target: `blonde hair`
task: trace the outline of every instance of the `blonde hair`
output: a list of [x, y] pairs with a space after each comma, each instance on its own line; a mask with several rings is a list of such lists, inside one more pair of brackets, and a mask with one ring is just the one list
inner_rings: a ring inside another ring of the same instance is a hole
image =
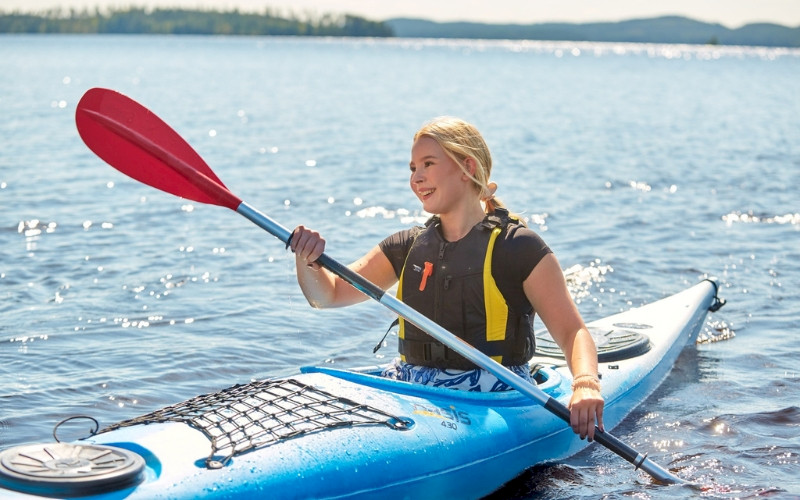
[[[489, 181], [492, 167], [492, 159], [488, 146], [475, 126], [461, 119], [448, 116], [443, 116], [434, 119], [425, 124], [414, 136], [414, 144], [421, 137], [431, 137], [475, 184], [481, 199], [485, 204], [485, 212], [490, 213], [496, 208], [504, 208], [503, 203], [493, 196], [497, 185]], [[475, 174], [471, 173], [465, 163], [469, 157], [476, 163]]]

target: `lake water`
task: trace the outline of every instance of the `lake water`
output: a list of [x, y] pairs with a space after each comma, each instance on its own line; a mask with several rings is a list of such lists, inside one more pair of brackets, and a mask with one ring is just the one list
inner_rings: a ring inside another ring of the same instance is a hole
[[[394, 318], [372, 301], [345, 310], [317, 311], [307, 306], [295, 282], [292, 257], [277, 240], [230, 210], [187, 202], [131, 181], [96, 158], [79, 139], [73, 120], [77, 100], [91, 87], [115, 88], [149, 107], [188, 140], [233, 192], [289, 228], [302, 222], [326, 234], [330, 256], [349, 263], [389, 234], [425, 218], [407, 185], [410, 138], [423, 121], [447, 113], [476, 123], [493, 149], [498, 196], [540, 233], [558, 255], [586, 321], [661, 298], [711, 276], [719, 277], [728, 306], [709, 316], [699, 343], [684, 350], [668, 381], [615, 430], [616, 435], [685, 478], [702, 483], [709, 498], [796, 497], [800, 494], [800, 195], [800, 51], [761, 48], [512, 42], [125, 36], [1, 36], [0, 41], [0, 406], [0, 448], [50, 439], [53, 427], [62, 417], [90, 414], [105, 425], [250, 379], [288, 375], [311, 363], [353, 367], [387, 361], [396, 346], [391, 342], [375, 356], [371, 350]], [[595, 446], [563, 463], [534, 469], [498, 493], [497, 498], [692, 498], [696, 491], [658, 485], [603, 448]]]

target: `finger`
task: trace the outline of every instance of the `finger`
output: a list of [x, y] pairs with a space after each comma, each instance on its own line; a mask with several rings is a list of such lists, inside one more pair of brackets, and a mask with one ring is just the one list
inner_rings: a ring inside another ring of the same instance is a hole
[[580, 412], [580, 421], [579, 419], [580, 435], [581, 439], [585, 439], [589, 433], [588, 428], [589, 430], [590, 424], [589, 413], [588, 409], [582, 409]]
[[575, 434], [579, 435], [581, 439], [585, 439], [586, 434], [585, 429], [585, 421], [586, 423], [585, 411], [580, 408], [575, 406], [570, 413], [570, 424], [572, 429]]
[[315, 263], [324, 252], [325, 242], [322, 240], [317, 240], [314, 244], [309, 253], [307, 259], [309, 265], [316, 265], [316, 268], [320, 267]]
[[578, 411], [570, 405], [570, 420], [569, 424], [575, 434], [579, 434], [579, 418]]
[[[322, 254], [322, 248], [324, 251], [324, 241], [320, 238], [318, 233], [314, 231], [306, 229], [301, 226], [295, 236], [293, 243], [295, 247], [294, 252], [303, 260], [307, 263], [311, 263]], [[313, 257], [315, 253], [318, 254], [314, 257]]]
[[597, 419], [597, 425], [600, 430], [601, 431], [605, 432], [604, 424], [603, 421], [604, 403], [605, 402], [601, 401], [596, 411]]
[[312, 263], [316, 259], [312, 257], [315, 254], [317, 242], [314, 240], [312, 235], [306, 235], [302, 242], [302, 247], [299, 252], [300, 258], [308, 264]]
[[305, 251], [305, 247], [307, 243], [308, 238], [308, 234], [306, 230], [299, 226], [296, 230], [293, 238], [291, 244], [292, 251], [295, 253], [298, 258], [302, 258]]
[[587, 421], [587, 425], [586, 430], [587, 434], [587, 438], [589, 442], [593, 442], [594, 441], [595, 431], [595, 427], [594, 418], [589, 418]]
[[295, 228], [290, 238], [289, 242], [291, 250], [296, 253], [298, 247], [305, 231], [306, 230], [304, 226], [300, 225]]

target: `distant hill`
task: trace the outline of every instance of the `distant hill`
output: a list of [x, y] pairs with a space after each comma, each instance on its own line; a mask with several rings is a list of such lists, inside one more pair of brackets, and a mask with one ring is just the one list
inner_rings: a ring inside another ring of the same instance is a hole
[[52, 9], [42, 13], [3, 12], [0, 8], [0, 33], [126, 33], [149, 34], [326, 36], [493, 39], [519, 39], [536, 40], [706, 44], [784, 47], [800, 47], [800, 26], [792, 28], [775, 24], [751, 24], [733, 30], [719, 24], [711, 24], [677, 16], [671, 16], [615, 22], [590, 23], [491, 24], [468, 22], [436, 22], [420, 19], [397, 18], [381, 22], [350, 15], [331, 15], [299, 17], [293, 14], [282, 15], [267, 8], [261, 13], [191, 9], [146, 9], [139, 7], [102, 11]]
[[731, 29], [719, 24], [710, 24], [678, 16], [666, 16], [649, 19], [640, 19], [617, 22], [587, 23], [491, 24], [467, 22], [448, 22], [442, 23], [419, 19], [397, 18], [384, 21], [385, 25], [389, 26], [397, 37], [418, 38], [514, 39], [561, 41], [582, 41], [697, 44], [746, 45], [781, 47], [800, 47], [800, 27], [791, 28], [775, 24], [750, 24], [737, 29]]

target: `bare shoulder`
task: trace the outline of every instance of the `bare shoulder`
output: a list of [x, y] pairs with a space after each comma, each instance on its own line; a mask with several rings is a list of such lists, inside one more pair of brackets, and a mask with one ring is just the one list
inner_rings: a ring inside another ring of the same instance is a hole
[[563, 272], [557, 258], [551, 251], [542, 256], [538, 263], [530, 272], [524, 282], [525, 289], [533, 291], [545, 291], [563, 287], [566, 288]]
[[547, 253], [533, 269], [523, 283], [523, 287], [526, 295], [531, 304], [543, 320], [548, 316], [552, 317], [573, 310], [574, 303], [566, 285], [562, 269], [554, 253]]

